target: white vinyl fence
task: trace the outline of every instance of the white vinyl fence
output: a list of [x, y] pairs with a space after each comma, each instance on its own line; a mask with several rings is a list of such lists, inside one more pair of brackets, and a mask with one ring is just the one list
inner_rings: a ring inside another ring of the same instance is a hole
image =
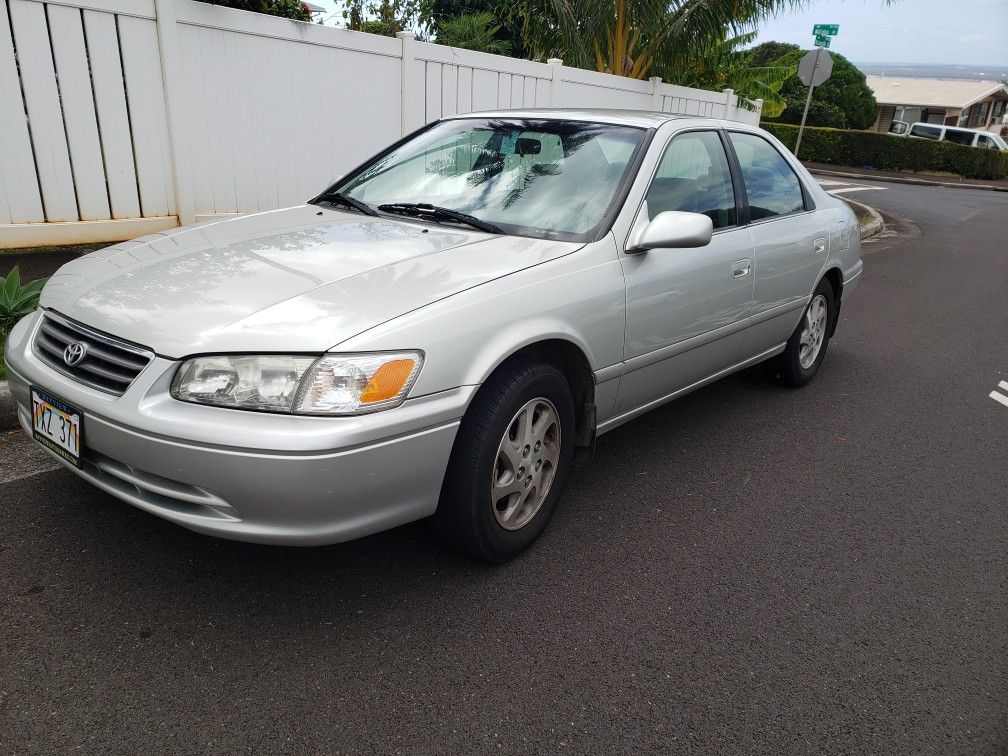
[[407, 33], [391, 38], [296, 22], [184, 0], [0, 0], [0, 247], [119, 240], [219, 215], [259, 211], [302, 202], [375, 151], [423, 124], [445, 116], [487, 109], [554, 106], [649, 109], [758, 123], [760, 109], [746, 110], [731, 91], [712, 92], [564, 67], [560, 60], [538, 63], [418, 42]]

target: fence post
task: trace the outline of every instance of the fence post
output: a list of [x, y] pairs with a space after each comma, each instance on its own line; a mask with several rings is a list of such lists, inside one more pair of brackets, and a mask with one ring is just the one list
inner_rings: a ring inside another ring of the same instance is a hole
[[425, 108], [426, 86], [424, 81], [418, 75], [418, 67], [415, 55], [417, 43], [414, 32], [399, 32], [395, 34], [402, 44], [401, 101], [401, 134], [404, 136], [418, 128], [424, 124], [426, 112]]
[[765, 101], [761, 98], [753, 101], [755, 117], [755, 121], [754, 125], [758, 126], [760, 122], [762, 109], [764, 102]]
[[559, 91], [562, 81], [562, 73], [563, 61], [559, 58], [551, 58], [546, 61], [552, 68], [552, 78], [550, 92], [550, 107], [559, 107]]
[[734, 94], [734, 90], [730, 88], [722, 90], [725, 96], [724, 113], [723, 118], [726, 120], [730, 120], [732, 109], [736, 107], [737, 101]]
[[662, 83], [662, 77], [650, 77], [649, 80], [652, 85], [652, 92], [651, 109], [657, 112], [661, 112], [662, 110], [661, 104], [662, 96], [660, 88]]
[[155, 0], [156, 24], [161, 71], [165, 100], [169, 146], [173, 176], [174, 194], [179, 225], [195, 224], [194, 194], [189, 165], [191, 154], [187, 150], [189, 143], [183, 136], [183, 130], [187, 128], [183, 112], [183, 103], [180, 78], [181, 74], [179, 59], [177, 23], [174, 0]]

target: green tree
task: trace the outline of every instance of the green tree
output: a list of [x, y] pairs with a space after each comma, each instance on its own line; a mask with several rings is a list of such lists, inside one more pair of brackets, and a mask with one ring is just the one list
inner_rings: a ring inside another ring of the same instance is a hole
[[[832, 52], [833, 68], [830, 78], [823, 84], [815, 88], [807, 119], [807, 125], [836, 128], [867, 129], [876, 121], [877, 103], [863, 73], [847, 59], [838, 53]], [[768, 118], [783, 123], [799, 124], [808, 88], [795, 76], [786, 81], [780, 89], [780, 96], [788, 104], [777, 118]], [[797, 65], [806, 52], [795, 47], [773, 62], [777, 65]], [[751, 61], [763, 60], [766, 52], [761, 45], [751, 50]], [[780, 43], [766, 43], [770, 45], [780, 45]]]
[[774, 64], [788, 54], [802, 49], [797, 45], [773, 41], [768, 41], [749, 49], [746, 53], [750, 65], [755, 66], [766, 66]]
[[395, 36], [398, 32], [414, 30], [417, 26], [422, 13], [420, 0], [345, 0], [343, 15], [348, 29], [387, 36]]
[[484, 11], [479, 13], [468, 13], [452, 17], [442, 21], [436, 35], [436, 40], [438, 44], [501, 55], [509, 55], [511, 48], [510, 41], [496, 37], [502, 28], [492, 13]]

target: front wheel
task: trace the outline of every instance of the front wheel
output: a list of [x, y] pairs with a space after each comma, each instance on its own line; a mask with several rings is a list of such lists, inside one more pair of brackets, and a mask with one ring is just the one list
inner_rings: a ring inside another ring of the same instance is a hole
[[436, 533], [450, 546], [482, 561], [501, 562], [515, 556], [538, 538], [552, 515], [569, 472], [573, 455], [574, 409], [570, 390], [563, 374], [548, 362], [521, 359], [505, 366], [488, 381], [475, 398], [460, 427], [433, 522]]
[[784, 352], [780, 355], [778, 364], [782, 380], [788, 385], [795, 387], [803, 386], [812, 380], [818, 371], [825, 357], [829, 341], [829, 326], [835, 316], [834, 294], [832, 286], [825, 278], [819, 284], [812, 296], [799, 323], [789, 340]]

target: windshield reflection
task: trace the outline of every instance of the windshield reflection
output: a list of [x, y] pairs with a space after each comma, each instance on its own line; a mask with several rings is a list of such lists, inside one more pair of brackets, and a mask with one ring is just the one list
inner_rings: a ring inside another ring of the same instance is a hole
[[586, 242], [607, 216], [644, 134], [643, 129], [598, 123], [558, 120], [463, 119], [439, 123], [361, 169], [331, 188], [373, 206], [395, 203], [428, 203], [465, 213], [503, 228], [511, 234]]

